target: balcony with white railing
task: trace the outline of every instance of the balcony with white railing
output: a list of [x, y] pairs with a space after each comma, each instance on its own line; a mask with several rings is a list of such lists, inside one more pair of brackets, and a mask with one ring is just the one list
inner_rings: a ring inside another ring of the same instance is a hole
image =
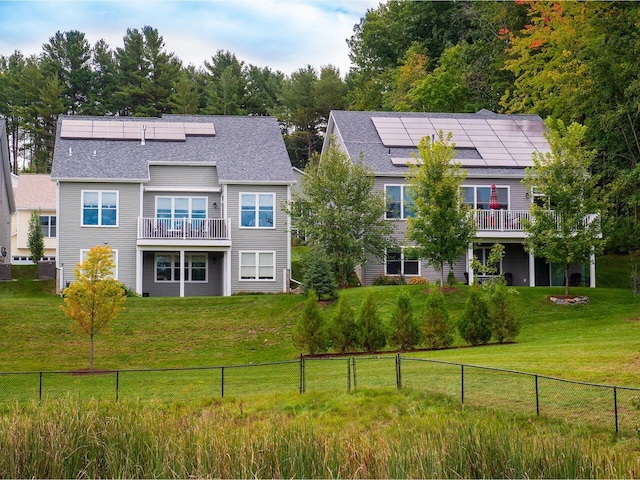
[[182, 219], [152, 218], [138, 218], [138, 241], [161, 241], [165, 243], [172, 242], [201, 241], [228, 241], [231, 239], [229, 219], [218, 218], [198, 219], [190, 219], [186, 218]]

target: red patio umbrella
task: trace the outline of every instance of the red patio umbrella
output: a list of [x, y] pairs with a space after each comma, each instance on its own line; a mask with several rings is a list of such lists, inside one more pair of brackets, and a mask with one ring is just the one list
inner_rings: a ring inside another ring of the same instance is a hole
[[490, 197], [489, 208], [492, 210], [496, 210], [500, 209], [500, 205], [498, 199], [495, 183], [491, 185]]

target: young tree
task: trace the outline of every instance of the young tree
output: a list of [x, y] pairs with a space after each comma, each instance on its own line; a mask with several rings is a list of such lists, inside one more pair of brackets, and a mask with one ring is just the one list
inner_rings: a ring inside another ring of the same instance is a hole
[[27, 241], [33, 263], [36, 264], [44, 257], [44, 236], [40, 219], [40, 211], [33, 211], [30, 217], [28, 229], [28, 237]]
[[354, 310], [349, 304], [345, 295], [341, 295], [339, 299], [337, 309], [332, 319], [329, 334], [333, 347], [342, 353], [358, 346], [358, 334]]
[[514, 340], [520, 332], [521, 326], [521, 319], [515, 314], [510, 297], [511, 294], [503, 281], [498, 281], [492, 287], [489, 299], [489, 316], [491, 329], [493, 337], [500, 343], [507, 341]]
[[309, 291], [314, 291], [319, 299], [326, 298], [332, 300], [336, 298], [337, 292], [337, 283], [335, 279], [335, 275], [330, 263], [325, 254], [312, 247], [306, 254], [304, 259], [305, 271], [302, 283], [302, 290], [303, 294], [307, 295]]
[[476, 232], [475, 222], [467, 207], [462, 202], [462, 185], [467, 173], [462, 170], [459, 163], [454, 161], [455, 151], [455, 144], [450, 143], [451, 133], [445, 138], [441, 130], [437, 141], [433, 141], [428, 137], [423, 137], [418, 146], [422, 163], [410, 165], [408, 180], [412, 188], [413, 209], [415, 216], [407, 219], [407, 238], [415, 242], [417, 254], [428, 261], [440, 274], [444, 286], [444, 267], [447, 263], [451, 268], [466, 251]]
[[304, 305], [301, 317], [296, 326], [293, 333], [293, 338], [296, 346], [302, 349], [307, 349], [312, 356], [317, 353], [326, 351], [327, 347], [327, 336], [323, 317], [321, 315], [318, 303], [318, 298], [315, 292], [311, 291]]
[[63, 291], [64, 303], [61, 307], [67, 316], [73, 320], [78, 331], [90, 336], [90, 370], [93, 370], [94, 362], [94, 336], [104, 330], [106, 326], [118, 316], [126, 299], [123, 284], [112, 277], [115, 266], [112, 249], [108, 246], [98, 245], [89, 250], [85, 261], [79, 264], [74, 271], [74, 282]]
[[390, 321], [390, 328], [389, 343], [393, 346], [405, 350], [413, 349], [416, 345], [420, 343], [420, 328], [418, 323], [414, 317], [410, 297], [404, 290], [398, 297], [396, 306], [392, 314]]
[[368, 291], [360, 306], [358, 318], [359, 344], [366, 352], [375, 352], [383, 348], [387, 344], [386, 334], [378, 314], [376, 306], [371, 291]]
[[478, 285], [474, 284], [470, 289], [470, 293], [468, 298], [462, 315], [457, 324], [458, 330], [462, 338], [467, 342], [473, 345], [486, 344], [491, 338], [492, 333], [490, 327], [488, 308], [487, 304]]
[[452, 344], [454, 339], [453, 332], [454, 327], [451, 321], [445, 305], [444, 295], [441, 289], [437, 287], [432, 287], [428, 296], [424, 315], [423, 334], [424, 341], [427, 346], [432, 349], [438, 349], [447, 347]]
[[602, 193], [597, 183], [599, 178], [589, 172], [596, 152], [588, 149], [583, 144], [586, 127], [573, 123], [566, 128], [562, 121], [547, 120], [548, 132], [546, 136], [551, 148], [550, 152], [543, 153], [535, 152], [533, 158], [534, 166], [528, 169], [522, 183], [530, 189], [540, 193], [544, 201], [543, 207], [533, 203], [530, 208], [531, 220], [526, 222], [524, 226], [527, 235], [525, 249], [536, 256], [545, 258], [550, 262], [563, 265], [565, 269], [565, 294], [569, 295], [569, 265], [582, 264], [590, 262], [590, 256], [600, 254], [604, 247], [601, 231], [601, 218], [604, 208]]
[[294, 228], [306, 233], [312, 244], [323, 252], [330, 259], [336, 270], [339, 282], [343, 287], [347, 285], [356, 265], [363, 263], [369, 254], [381, 260], [387, 247], [393, 246], [391, 235], [393, 231], [393, 225], [384, 219], [385, 203], [383, 195], [373, 191], [374, 183], [374, 174], [364, 166], [362, 160], [353, 162], [348, 155], [332, 144], [324, 155], [314, 157], [302, 179], [300, 192], [293, 192], [291, 204], [284, 206], [284, 210], [292, 216]]

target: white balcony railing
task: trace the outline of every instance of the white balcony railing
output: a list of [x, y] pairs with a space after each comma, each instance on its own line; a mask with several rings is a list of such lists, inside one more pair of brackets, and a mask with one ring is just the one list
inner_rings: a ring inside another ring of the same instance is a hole
[[475, 210], [474, 214], [478, 231], [503, 231], [524, 232], [524, 224], [523, 220], [530, 219], [530, 212], [527, 210]]
[[192, 239], [215, 240], [226, 240], [230, 239], [230, 228], [229, 219], [177, 219], [155, 218], [139, 218], [138, 227], [138, 239]]

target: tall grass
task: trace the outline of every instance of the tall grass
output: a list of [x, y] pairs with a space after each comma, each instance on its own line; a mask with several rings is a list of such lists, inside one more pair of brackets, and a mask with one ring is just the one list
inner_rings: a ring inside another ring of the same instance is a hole
[[156, 402], [110, 402], [65, 400], [12, 408], [0, 417], [0, 478], [142, 477], [183, 478], [191, 477], [258, 478], [310, 477], [317, 478], [429, 478], [476, 477], [629, 478], [638, 477], [638, 442], [614, 443], [608, 435], [592, 432], [586, 437], [583, 432], [545, 422], [526, 420], [513, 416], [455, 408], [443, 399], [412, 391], [364, 390], [354, 394], [305, 396], [251, 397], [241, 400], [227, 399], [207, 404], [172, 405]]

